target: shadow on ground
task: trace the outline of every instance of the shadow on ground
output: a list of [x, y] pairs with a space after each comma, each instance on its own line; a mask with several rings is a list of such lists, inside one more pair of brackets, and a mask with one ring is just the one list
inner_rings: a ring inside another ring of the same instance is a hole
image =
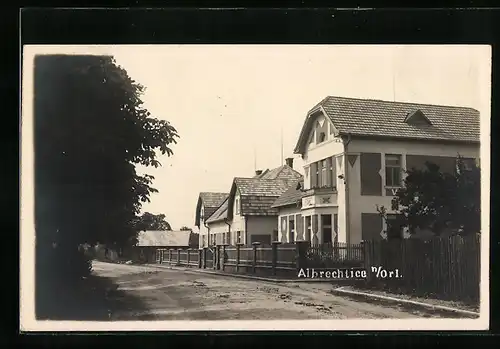
[[145, 304], [137, 297], [118, 290], [118, 286], [109, 278], [92, 275], [71, 286], [58, 287], [49, 284], [41, 285], [37, 288], [36, 301], [36, 319], [41, 320], [74, 321], [110, 321], [114, 319], [114, 315], [120, 312], [132, 311], [140, 313], [148, 311]]

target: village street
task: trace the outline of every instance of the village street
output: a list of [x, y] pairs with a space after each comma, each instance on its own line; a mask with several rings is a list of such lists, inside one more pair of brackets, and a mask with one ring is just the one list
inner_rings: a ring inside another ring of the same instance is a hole
[[359, 319], [439, 317], [436, 315], [403, 309], [396, 305], [389, 307], [360, 301], [356, 301], [330, 294], [332, 286], [326, 283], [298, 283], [276, 284], [253, 280], [209, 274], [191, 273], [159, 267], [129, 265], [93, 262], [94, 273], [99, 276], [110, 278], [118, 288], [108, 293], [108, 297], [118, 299], [123, 306], [109, 314], [111, 320], [275, 320], [298, 319]]

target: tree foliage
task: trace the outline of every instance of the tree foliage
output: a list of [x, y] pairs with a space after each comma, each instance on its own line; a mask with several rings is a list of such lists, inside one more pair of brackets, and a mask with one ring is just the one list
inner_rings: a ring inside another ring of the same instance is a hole
[[144, 107], [141, 98], [145, 88], [132, 79], [125, 70], [117, 65], [111, 56], [44, 55], [35, 57], [34, 99], [35, 175], [35, 217], [37, 248], [37, 261], [52, 259], [52, 267], [64, 266], [65, 262], [55, 257], [66, 253], [54, 253], [53, 243], [57, 243], [57, 250], [76, 251], [80, 244], [87, 243], [93, 245], [97, 242], [109, 245], [122, 246], [133, 243], [137, 232], [133, 224], [142, 206], [156, 190], [152, 186], [153, 176], [139, 174], [136, 170], [137, 165], [159, 167], [159, 154], [172, 155], [171, 146], [178, 136], [176, 129], [167, 121], [154, 118]]
[[[400, 215], [400, 224], [409, 228], [410, 234], [418, 229], [428, 229], [438, 235], [445, 231], [450, 231], [462, 234], [472, 234], [480, 232], [480, 168], [474, 163], [465, 161], [462, 157], [458, 155], [456, 172], [452, 174], [442, 172], [437, 164], [427, 162], [425, 169], [412, 169], [407, 172], [403, 187], [399, 189], [391, 204], [391, 209]], [[387, 209], [382, 206], [377, 208], [382, 217], [387, 218]]]
[[161, 230], [172, 230], [170, 224], [166, 220], [166, 216], [163, 214], [153, 214], [148, 212], [144, 212], [141, 216], [137, 217], [135, 224], [135, 228], [139, 231], [154, 230], [160, 231]]

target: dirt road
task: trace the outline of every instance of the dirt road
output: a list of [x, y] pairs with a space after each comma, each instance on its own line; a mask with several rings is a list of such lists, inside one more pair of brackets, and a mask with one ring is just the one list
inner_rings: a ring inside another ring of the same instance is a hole
[[94, 262], [93, 268], [97, 275], [111, 278], [119, 288], [109, 293], [110, 297], [120, 298], [120, 302], [125, 305], [123, 309], [115, 310], [111, 316], [111, 320], [227, 320], [231, 319], [244, 320], [332, 319], [422, 318], [438, 316], [400, 308], [396, 305], [390, 307], [370, 303], [355, 301], [330, 294], [331, 284], [276, 284], [259, 281], [208, 274], [186, 272], [158, 267], [150, 267]]

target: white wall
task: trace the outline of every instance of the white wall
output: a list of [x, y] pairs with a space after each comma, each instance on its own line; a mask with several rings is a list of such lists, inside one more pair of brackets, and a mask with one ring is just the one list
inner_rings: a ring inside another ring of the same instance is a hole
[[[387, 141], [363, 140], [353, 139], [349, 144], [347, 150], [349, 154], [357, 154], [358, 157], [353, 167], [344, 158], [344, 165], [349, 167], [348, 188], [349, 192], [350, 226], [350, 231], [351, 243], [358, 243], [361, 239], [361, 213], [377, 213], [376, 205], [382, 205], [386, 207], [390, 213], [392, 196], [385, 196], [385, 158], [384, 154], [402, 154], [402, 167], [405, 168], [406, 161], [405, 156], [410, 155], [439, 156], [456, 157], [458, 153], [465, 157], [475, 158], [479, 156], [479, 146], [470, 145], [440, 144], [429, 142], [421, 143], [406, 141]], [[382, 196], [361, 196], [360, 169], [360, 159], [359, 154], [363, 152], [374, 153], [381, 153], [381, 178], [383, 186]], [[339, 215], [339, 228], [340, 226], [340, 213]]]
[[[295, 218], [297, 214], [301, 214], [301, 209], [295, 206], [289, 206], [287, 207], [283, 207], [279, 208], [279, 215], [277, 219], [278, 225], [277, 230], [278, 228], [278, 241], [283, 241], [283, 234], [281, 225], [282, 217], [287, 217], [287, 221], [288, 223], [289, 216], [294, 215]], [[295, 222], [295, 234], [294, 238], [296, 241], [297, 237], [297, 222]], [[285, 238], [285, 241], [288, 241], [288, 234], [289, 228], [287, 223], [287, 230]]]
[[[308, 170], [311, 163], [316, 162], [331, 156], [341, 154], [344, 152], [344, 146], [341, 139], [337, 137], [330, 133], [330, 129], [328, 129], [328, 133], [326, 141], [316, 145], [316, 137], [313, 143], [307, 145], [306, 148], [307, 149], [303, 157], [304, 169], [304, 185], [305, 189], [309, 189], [311, 185], [310, 179], [311, 175]], [[316, 121], [321, 120], [328, 123], [329, 128], [334, 126], [329, 119], [322, 116], [318, 116], [314, 122], [316, 126]], [[311, 133], [315, 133], [315, 129], [312, 129], [307, 139], [311, 136]]]
[[[204, 221], [205, 220], [200, 219], [200, 227], [198, 228], [199, 238], [199, 246], [203, 246], [203, 236], [205, 236], [205, 245], [207, 245], [208, 241], [208, 236], [207, 238], [208, 232], [208, 228], [205, 226]], [[204, 217], [204, 213], [205, 211], [204, 206], [202, 203], [200, 210], [200, 217]], [[209, 218], [207, 217], [203, 218], [205, 219]]]
[[241, 208], [241, 197], [238, 189], [235, 194], [235, 196], [233, 204], [233, 216], [231, 224], [231, 231], [235, 233], [237, 231], [241, 231], [243, 236], [244, 236], [245, 228], [245, 217], [241, 215], [241, 210], [240, 210], [240, 214], [237, 214], [238, 210], [237, 209], [237, 205], [240, 205], [240, 209]]
[[[217, 222], [213, 222], [208, 224], [208, 225], [210, 229], [210, 234], [215, 234], [219, 237], [215, 237], [216, 241], [221, 241], [222, 237], [220, 237], [223, 233], [225, 233], [229, 232], [229, 226], [224, 221], [221, 221]], [[208, 242], [208, 237], [207, 240]]]

